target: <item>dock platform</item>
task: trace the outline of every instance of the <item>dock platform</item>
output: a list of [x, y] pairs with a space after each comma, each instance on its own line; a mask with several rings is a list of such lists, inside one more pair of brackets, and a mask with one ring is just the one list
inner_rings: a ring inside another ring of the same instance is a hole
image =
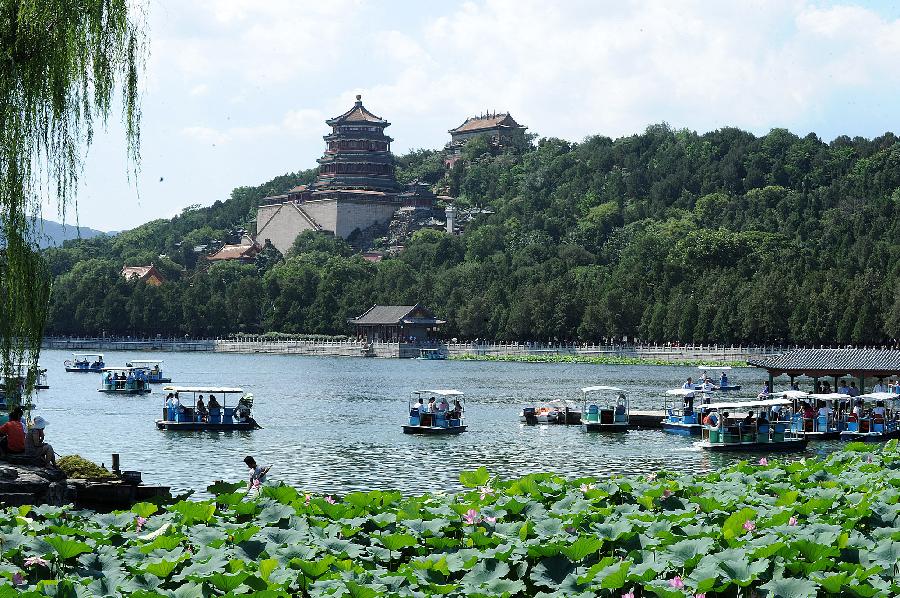
[[661, 410], [658, 411], [632, 410], [629, 415], [630, 422], [629, 429], [639, 430], [646, 429], [662, 429], [662, 420], [665, 413]]

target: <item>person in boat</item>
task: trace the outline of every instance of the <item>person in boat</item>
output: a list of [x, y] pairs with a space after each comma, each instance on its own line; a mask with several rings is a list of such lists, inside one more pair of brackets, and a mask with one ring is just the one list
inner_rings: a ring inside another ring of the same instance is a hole
[[877, 401], [876, 406], [873, 408], [872, 413], [873, 416], [879, 416], [882, 418], [884, 418], [886, 411], [883, 401]]
[[850, 390], [848, 386], [847, 385], [845, 380], [841, 380], [840, 385], [837, 390], [838, 393], [843, 394], [850, 395]]
[[802, 413], [804, 419], [813, 419], [815, 416], [815, 411], [812, 404], [803, 401], [802, 406]]
[[755, 416], [753, 411], [750, 411], [745, 417], [742, 421], [742, 424], [745, 429], [749, 428], [753, 426], [756, 420]]
[[814, 393], [817, 394], [822, 394], [823, 392], [823, 387], [821, 382], [817, 381], [815, 384], [814, 389]]
[[706, 378], [701, 386], [701, 390], [702, 390], [706, 392], [710, 392], [716, 389], [715, 385], [713, 385], [712, 381], [708, 378]]
[[424, 413], [425, 407], [424, 402], [422, 397], [420, 395], [417, 402], [413, 407], [411, 411], [415, 411], [415, 413], [411, 413], [411, 415], [422, 414]]
[[855, 397], [859, 396], [860, 392], [860, 391], [856, 386], [856, 385], [855, 381], [851, 381], [849, 390], [849, 394], [851, 397]]
[[724, 387], [728, 386], [728, 379], [727, 375], [725, 371], [722, 371], [720, 376], [719, 385], [720, 387]]
[[852, 413], [857, 419], [863, 415], [864, 400], [857, 400], [853, 408]]
[[450, 406], [448, 401], [446, 397], [443, 397], [437, 407], [438, 412], [446, 413], [450, 410]]
[[891, 388], [890, 392], [894, 394], [900, 395], [900, 380], [894, 381], [896, 380], [892, 380], [891, 383]]
[[719, 415], [716, 411], [711, 411], [703, 418], [702, 423], [707, 426], [714, 429], [721, 427], [721, 419]]
[[889, 392], [887, 385], [885, 385], [883, 378], [879, 378], [878, 382], [873, 388], [872, 392], [877, 393], [882, 393]]
[[108, 372], [105, 378], [105, 385], [108, 386], [112, 386], [113, 384], [113, 377], [112, 379], [113, 374], [110, 372]]
[[767, 426], [769, 423], [765, 410], [761, 410], [756, 420], [756, 422], [758, 427]]
[[458, 398], [454, 400], [453, 409], [451, 413], [451, 418], [456, 419], [460, 418], [463, 411], [462, 404]]
[[772, 391], [771, 388], [770, 383], [767, 381], [764, 386], [764, 387], [760, 393], [758, 394], [758, 398], [766, 397], [770, 395]]
[[21, 407], [15, 407], [9, 414], [9, 420], [0, 427], [0, 456], [5, 456], [8, 454], [19, 454], [25, 452], [25, 431], [21, 421], [23, 414]]
[[781, 413], [782, 407], [781, 405], [773, 405], [770, 409], [770, 415], [769, 419], [772, 421], [779, 421]]
[[45, 442], [44, 429], [49, 422], [40, 416], [36, 416], [25, 438], [25, 449], [26, 455], [40, 458], [44, 465], [47, 467], [57, 468], [55, 453], [51, 445]]
[[[684, 415], [689, 415], [693, 414], [693, 407], [695, 395], [694, 393], [686, 393], [683, 398], [683, 411]], [[694, 386], [692, 378], [688, 377], [686, 381], [682, 386], [682, 389], [689, 390], [694, 390]]]
[[799, 386], [799, 382], [795, 381], [790, 384], [791, 390], [799, 391], [800, 390]]
[[200, 421], [204, 422], [208, 421], [209, 412], [203, 400], [203, 396], [200, 395], [196, 404], [196, 410]]
[[221, 406], [217, 400], [214, 395], [210, 394], [207, 405], [208, 405], [208, 410], [212, 411], [214, 409], [221, 409]]
[[435, 413], [437, 410], [436, 401], [435, 397], [430, 397], [427, 407], [427, 413]]

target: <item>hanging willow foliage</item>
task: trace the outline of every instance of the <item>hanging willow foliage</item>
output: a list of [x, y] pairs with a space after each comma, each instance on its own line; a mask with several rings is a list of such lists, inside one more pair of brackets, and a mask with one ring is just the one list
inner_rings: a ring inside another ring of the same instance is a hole
[[38, 251], [33, 234], [43, 198], [55, 199], [62, 218], [74, 195], [82, 165], [82, 157], [92, 140], [95, 123], [106, 124], [118, 88], [122, 88], [122, 105], [129, 157], [136, 168], [139, 157], [139, 132], [138, 77], [145, 54], [142, 5], [129, 0], [0, 0], [0, 218], [2, 246], [0, 257], [0, 358], [8, 403], [20, 400], [18, 376], [26, 376], [25, 394], [33, 389], [50, 294], [50, 274], [46, 263]]

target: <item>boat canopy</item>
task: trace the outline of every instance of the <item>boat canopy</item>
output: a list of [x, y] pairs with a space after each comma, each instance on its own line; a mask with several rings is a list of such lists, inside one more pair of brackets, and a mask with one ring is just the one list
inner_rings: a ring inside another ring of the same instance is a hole
[[818, 394], [813, 394], [807, 395], [808, 398], [812, 398], [818, 400], [849, 400], [855, 398], [847, 394], [841, 393], [822, 393]]
[[73, 357], [91, 357], [95, 356], [98, 357], [103, 358], [103, 354], [101, 353], [73, 353]]
[[900, 399], [900, 395], [892, 393], [886, 392], [872, 392], [874, 393], [863, 394], [856, 397], [850, 397], [846, 395], [849, 398], [853, 398], [866, 400], [871, 401], [883, 401], [896, 400]]
[[624, 393], [625, 391], [621, 388], [609, 386], [592, 386], [581, 388], [581, 391], [584, 393], [599, 391], [620, 392]]
[[722, 366], [710, 365], [706, 366], [700, 365], [702, 366], [697, 366], [697, 369], [702, 370], [730, 370], [733, 368], [730, 366]]
[[771, 397], [777, 395], [783, 398], [794, 399], [819, 398], [817, 395], [813, 395], [804, 391], [796, 390], [789, 390], [782, 392], [776, 392], [770, 393]]
[[141, 370], [146, 368], [140, 368], [129, 366], [123, 366], [117, 367], [111, 366], [109, 367], [105, 367], [100, 370], [105, 372], [108, 371], [131, 371], [141, 369]]
[[453, 389], [426, 389], [422, 390], [413, 391], [417, 394], [432, 394], [440, 396], [460, 396], [464, 394], [463, 392]]
[[165, 386], [162, 390], [166, 392], [185, 393], [217, 393], [221, 394], [230, 393], [244, 393], [243, 389], [231, 387], [217, 387], [195, 386]]
[[785, 399], [765, 399], [761, 400], [751, 400], [715, 403], [703, 405], [703, 409], [733, 409], [752, 408], [790, 405], [792, 401]]
[[671, 389], [666, 391], [666, 395], [680, 396], [695, 395], [699, 392], [705, 392], [701, 389], [692, 389], [679, 388], [675, 389]]

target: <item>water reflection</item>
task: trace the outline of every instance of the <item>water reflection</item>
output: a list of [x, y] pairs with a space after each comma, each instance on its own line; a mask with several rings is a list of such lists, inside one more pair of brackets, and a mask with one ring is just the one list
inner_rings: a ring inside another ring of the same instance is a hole
[[[43, 352], [51, 388], [38, 394], [37, 402], [41, 415], [50, 420], [47, 438], [61, 454], [77, 453], [98, 462], [110, 463], [110, 453], [121, 452], [123, 469], [142, 470], [146, 482], [170, 484], [177, 490], [192, 489], [202, 494], [206, 486], [217, 479], [240, 480], [248, 473], [241, 459], [251, 453], [260, 463], [274, 463], [271, 476], [305, 489], [330, 493], [393, 487], [411, 493], [457, 489], [460, 471], [484, 465], [504, 478], [547, 470], [573, 477], [648, 473], [664, 469], [703, 472], [722, 467], [742, 457], [700, 452], [690, 439], [647, 430], [616, 435], [584, 433], [577, 427], [520, 425], [518, 418], [522, 404], [564, 398], [580, 402], [582, 386], [604, 384], [622, 387], [630, 394], [633, 409], [661, 409], [665, 389], [678, 386], [695, 368], [678, 367], [395, 360], [264, 355], [106, 352], [108, 364], [115, 365], [132, 358], [162, 358], [177, 384], [240, 386], [255, 396], [254, 415], [264, 428], [253, 432], [161, 432], [154, 427], [164, 401], [160, 387], [141, 397], [117, 397], [98, 394], [99, 375], [64, 373], [61, 363], [71, 355], [60, 351]], [[415, 437], [400, 432], [411, 393], [418, 388], [458, 388], [465, 392], [469, 432], [455, 437]], [[761, 388], [765, 379], [756, 369], [733, 370], [732, 377], [746, 388]], [[811, 446], [816, 451], [832, 451], [837, 443]]]

